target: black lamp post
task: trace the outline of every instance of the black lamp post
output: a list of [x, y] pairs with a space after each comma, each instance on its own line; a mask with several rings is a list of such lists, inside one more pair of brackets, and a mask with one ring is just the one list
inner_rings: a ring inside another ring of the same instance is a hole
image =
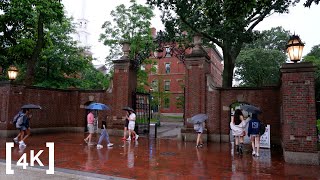
[[286, 46], [286, 49], [290, 59], [292, 61], [295, 63], [296, 63], [301, 60], [303, 48], [304, 48], [304, 43], [302, 43], [302, 42], [298, 35], [292, 35], [289, 40]]
[[15, 66], [11, 65], [8, 70], [8, 75], [9, 79], [11, 82], [15, 80], [18, 74], [18, 70]]

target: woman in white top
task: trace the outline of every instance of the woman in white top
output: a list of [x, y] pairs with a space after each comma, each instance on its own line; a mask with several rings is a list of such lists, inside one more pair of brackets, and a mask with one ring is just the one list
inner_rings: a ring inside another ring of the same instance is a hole
[[136, 116], [134, 112], [135, 111], [129, 111], [130, 116], [129, 114], [128, 118], [129, 122], [128, 126], [129, 132], [129, 136], [127, 140], [127, 141], [131, 141], [131, 135], [134, 135], [132, 136], [136, 138], [133, 139], [138, 140], [139, 136], [134, 130], [135, 126]]
[[243, 154], [243, 145], [245, 133], [245, 129], [246, 125], [250, 119], [251, 118], [247, 118], [245, 121], [242, 111], [239, 109], [238, 108], [235, 112], [233, 117], [231, 118], [230, 127], [232, 129], [232, 133], [235, 138], [236, 149], [237, 153]]

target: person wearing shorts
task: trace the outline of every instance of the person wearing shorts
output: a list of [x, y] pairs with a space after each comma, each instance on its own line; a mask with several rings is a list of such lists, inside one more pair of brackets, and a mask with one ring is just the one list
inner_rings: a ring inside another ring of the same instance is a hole
[[124, 128], [124, 134], [122, 140], [126, 140], [126, 138], [127, 140], [126, 135], [128, 131], [129, 119], [128, 121], [129, 113], [128, 111], [127, 114], [125, 121]]
[[139, 136], [139, 134], [138, 136], [134, 130], [135, 126], [135, 124], [136, 116], [134, 112], [133, 111], [129, 111], [129, 115], [130, 114], [128, 118], [129, 122], [128, 126], [129, 132], [129, 137], [126, 139], [129, 141], [131, 141], [131, 136], [132, 134], [134, 138], [135, 136], [135, 140], [138, 140]]
[[92, 110], [90, 110], [87, 116], [87, 125], [89, 133], [89, 135], [83, 140], [90, 145], [91, 145], [91, 142], [92, 136], [94, 132], [94, 124], [93, 126], [94, 120], [94, 116], [92, 112]]
[[260, 129], [261, 123], [259, 119], [257, 118], [257, 114], [252, 114], [252, 118], [249, 122], [248, 132], [248, 136], [250, 137], [252, 148], [252, 156], [256, 156], [259, 157], [260, 141]]
[[200, 123], [194, 125], [199, 127], [194, 128], [196, 129], [197, 137], [196, 145], [197, 149], [199, 147], [203, 147], [203, 143], [201, 135], [202, 135], [204, 128], [204, 122]]

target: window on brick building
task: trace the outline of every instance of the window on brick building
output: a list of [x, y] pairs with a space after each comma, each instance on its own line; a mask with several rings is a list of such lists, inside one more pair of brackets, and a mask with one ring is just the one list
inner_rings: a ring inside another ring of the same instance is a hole
[[166, 54], [165, 57], [171, 57], [171, 48], [169, 47], [165, 47]]
[[170, 63], [166, 63], [165, 66], [165, 70], [166, 74], [169, 74], [170, 72]]
[[167, 96], [164, 100], [164, 108], [169, 108], [170, 106], [170, 100]]
[[151, 82], [151, 86], [154, 92], [157, 92], [158, 90], [158, 80], [154, 80]]
[[164, 88], [165, 91], [170, 91], [170, 81], [165, 81]]

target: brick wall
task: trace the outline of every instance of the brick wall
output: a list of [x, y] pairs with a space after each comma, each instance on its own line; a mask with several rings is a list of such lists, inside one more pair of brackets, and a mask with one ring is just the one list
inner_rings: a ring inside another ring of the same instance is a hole
[[275, 143], [279, 144], [281, 135], [280, 128], [280, 110], [279, 87], [265, 87], [263, 88], [233, 88], [225, 89], [223, 88], [217, 89], [208, 93], [208, 105], [209, 111], [207, 111], [212, 119], [213, 120], [209, 119], [208, 124], [208, 132], [219, 133], [219, 132], [223, 135], [229, 135], [230, 131], [230, 122], [231, 114], [230, 107], [233, 103], [240, 102], [251, 104], [261, 108], [263, 112], [258, 118], [267, 124], [270, 124], [271, 132], [271, 140]]
[[[20, 109], [22, 105], [31, 103], [40, 105], [43, 109], [39, 110], [32, 110], [33, 117], [31, 121], [31, 127], [34, 128], [68, 127], [85, 127], [86, 121], [86, 115], [85, 104], [87, 105], [92, 101], [104, 103], [113, 106], [109, 101], [111, 94], [101, 90], [94, 91], [76, 90], [59, 90], [55, 89], [31, 87], [21, 85], [3, 84], [0, 85], [0, 94], [1, 100], [0, 104], [1, 108], [0, 122], [0, 130], [15, 130], [15, 127], [9, 123], [14, 116]], [[98, 115], [100, 123], [102, 119], [104, 119], [112, 112], [106, 111], [99, 111]]]

